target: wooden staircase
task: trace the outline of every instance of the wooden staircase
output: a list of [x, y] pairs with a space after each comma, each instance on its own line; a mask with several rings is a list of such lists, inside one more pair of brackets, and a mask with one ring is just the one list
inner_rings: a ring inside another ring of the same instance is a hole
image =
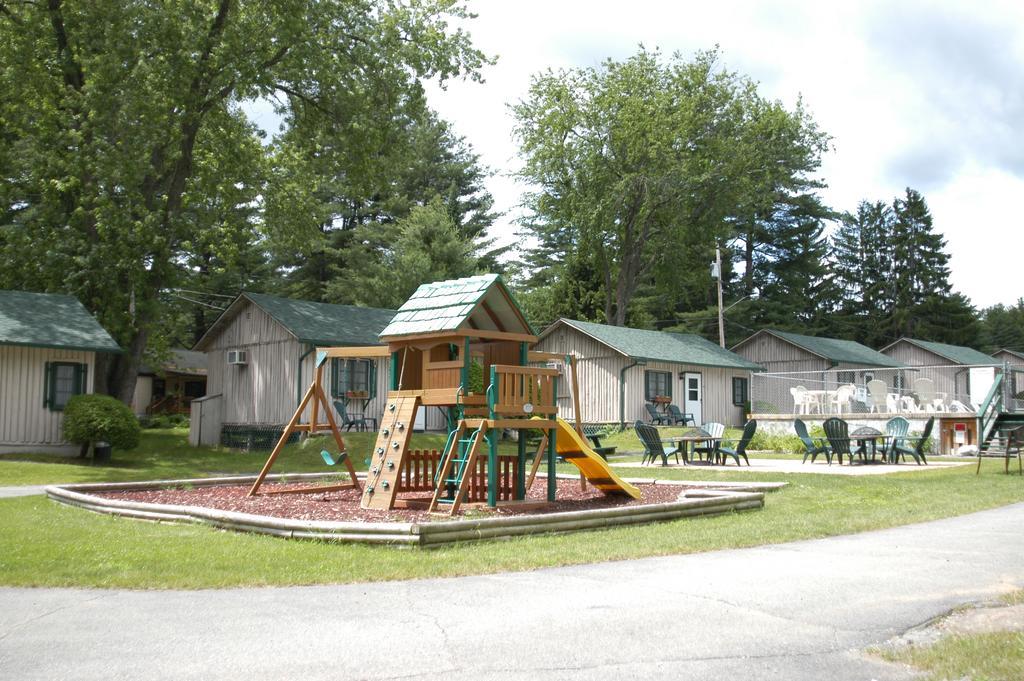
[[388, 395], [379, 433], [371, 455], [370, 465], [360, 507], [366, 509], [388, 510], [393, 508], [398, 486], [399, 478], [412, 435], [415, 418], [420, 402], [420, 395], [412, 391], [401, 392], [391, 391]]

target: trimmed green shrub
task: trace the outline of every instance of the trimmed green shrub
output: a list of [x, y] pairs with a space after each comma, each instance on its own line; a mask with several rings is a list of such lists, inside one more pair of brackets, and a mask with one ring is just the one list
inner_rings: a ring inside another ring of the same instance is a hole
[[133, 449], [138, 446], [141, 430], [138, 420], [127, 405], [112, 397], [104, 395], [78, 395], [71, 398], [65, 407], [63, 429], [65, 438], [72, 442], [84, 445], [106, 442], [118, 449]]

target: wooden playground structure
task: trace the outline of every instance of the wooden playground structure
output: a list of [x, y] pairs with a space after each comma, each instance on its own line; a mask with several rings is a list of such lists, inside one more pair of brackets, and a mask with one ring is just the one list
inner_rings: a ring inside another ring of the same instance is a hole
[[[403, 507], [420, 507], [455, 514], [463, 504], [527, 505], [526, 494], [541, 466], [546, 464], [547, 502], [556, 501], [556, 457], [574, 463], [590, 483], [607, 493], [620, 493], [639, 498], [639, 490], [622, 480], [589, 448], [581, 430], [575, 361], [572, 357], [529, 350], [538, 338], [499, 276], [493, 274], [422, 285], [381, 333], [382, 346], [319, 348], [312, 382], [248, 494], [259, 494], [262, 484], [292, 432], [331, 433], [340, 453], [335, 458], [325, 450], [321, 454], [328, 465], [344, 463], [351, 481], [345, 484], [312, 486], [286, 490], [290, 493], [317, 492], [360, 486], [323, 387], [323, 368], [329, 358], [390, 358], [390, 388], [361, 498], [361, 508], [388, 510]], [[431, 407], [444, 408], [448, 417], [448, 437], [443, 450], [411, 450], [410, 445], [417, 410]], [[577, 422], [574, 428], [558, 418], [558, 384], [562, 371], [550, 365], [561, 363], [569, 377]], [[518, 431], [516, 454], [500, 454], [498, 443], [503, 430]], [[540, 433], [540, 441], [528, 469], [527, 433]], [[310, 409], [309, 423], [301, 423], [305, 410]]]

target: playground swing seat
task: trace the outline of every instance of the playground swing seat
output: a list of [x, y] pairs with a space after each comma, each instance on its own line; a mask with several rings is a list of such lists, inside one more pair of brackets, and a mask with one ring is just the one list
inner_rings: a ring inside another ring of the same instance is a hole
[[327, 450], [321, 450], [320, 454], [327, 466], [334, 466], [344, 461], [348, 456], [346, 451], [341, 451], [335, 459]]

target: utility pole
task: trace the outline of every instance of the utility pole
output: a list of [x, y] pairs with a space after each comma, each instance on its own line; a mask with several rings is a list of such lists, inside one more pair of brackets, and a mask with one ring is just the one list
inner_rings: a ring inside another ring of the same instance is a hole
[[722, 273], [720, 248], [716, 246], [716, 258], [712, 269], [713, 275], [717, 281], [718, 320], [719, 335], [720, 347], [725, 348], [724, 316], [723, 305]]

